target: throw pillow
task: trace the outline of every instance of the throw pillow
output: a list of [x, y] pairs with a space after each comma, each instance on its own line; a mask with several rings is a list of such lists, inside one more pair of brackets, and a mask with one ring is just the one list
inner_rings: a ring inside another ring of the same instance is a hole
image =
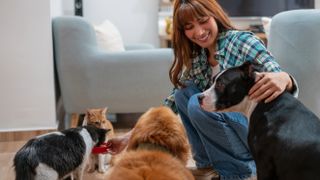
[[112, 24], [109, 20], [105, 20], [104, 22], [99, 25], [94, 25], [94, 30], [95, 28], [97, 42], [98, 46], [106, 51], [113, 52], [120, 52], [125, 50], [121, 35], [120, 34], [120, 33], [114, 24]]

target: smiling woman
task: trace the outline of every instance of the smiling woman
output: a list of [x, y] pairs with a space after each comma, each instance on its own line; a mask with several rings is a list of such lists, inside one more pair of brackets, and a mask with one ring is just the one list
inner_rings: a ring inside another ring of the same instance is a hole
[[180, 115], [187, 132], [196, 164], [198, 170], [204, 172], [203, 176], [207, 176], [208, 171], [216, 169], [222, 179], [243, 179], [256, 175], [256, 169], [254, 161], [251, 155], [247, 144], [248, 128], [248, 122], [245, 116], [238, 112], [208, 112], [203, 110], [200, 106], [198, 99], [198, 94], [209, 88], [212, 84], [212, 78], [221, 71], [231, 67], [239, 66], [241, 64], [248, 61], [257, 63], [262, 65], [265, 72], [258, 77], [260, 77], [250, 91], [250, 98], [259, 101], [270, 101], [276, 97], [285, 90], [292, 90], [293, 84], [289, 75], [281, 70], [278, 64], [268, 51], [260, 39], [250, 32], [236, 30], [231, 23], [228, 17], [216, 0], [178, 0], [174, 2], [173, 23], [173, 31], [172, 40], [175, 57], [169, 73], [170, 79], [172, 83], [175, 87], [170, 96], [165, 100], [165, 104], [170, 107]]
[[201, 17], [198, 19], [194, 19], [191, 21], [186, 22], [184, 26], [185, 35], [193, 42], [197, 44], [203, 48], [208, 48], [208, 50], [211, 51], [210, 54], [214, 54], [213, 50], [215, 49], [209, 47], [213, 45], [214, 44], [216, 39], [214, 38], [217, 36], [218, 30], [217, 24], [213, 17], [209, 17], [205, 16], [206, 17]]

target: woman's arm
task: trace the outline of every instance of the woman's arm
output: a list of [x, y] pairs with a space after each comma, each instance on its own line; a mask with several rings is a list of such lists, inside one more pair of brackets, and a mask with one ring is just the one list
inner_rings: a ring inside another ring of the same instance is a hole
[[250, 89], [249, 94], [250, 98], [255, 100], [260, 101], [264, 100], [266, 102], [270, 102], [281, 94], [286, 90], [293, 93], [295, 95], [297, 95], [298, 90], [296, 82], [293, 77], [292, 77], [287, 73], [282, 71], [279, 65], [271, 54], [266, 48], [261, 40], [251, 33], [244, 33], [239, 36], [240, 43], [239, 48], [243, 55], [244, 61], [252, 61], [259, 64], [263, 65], [263, 72], [257, 73], [255, 85]]
[[113, 155], [118, 154], [124, 150], [127, 146], [133, 130], [131, 130], [122, 136], [113, 138], [109, 140], [108, 140], [107, 144], [107, 148], [108, 152], [109, 153]]
[[261, 73], [257, 73], [256, 76], [256, 82], [254, 86], [250, 89], [249, 94], [250, 99], [252, 99], [256, 101], [259, 101], [264, 100], [265, 104], [271, 101], [277, 97], [284, 91], [286, 90], [291, 92], [293, 88], [293, 83], [289, 75], [285, 72], [263, 72]]

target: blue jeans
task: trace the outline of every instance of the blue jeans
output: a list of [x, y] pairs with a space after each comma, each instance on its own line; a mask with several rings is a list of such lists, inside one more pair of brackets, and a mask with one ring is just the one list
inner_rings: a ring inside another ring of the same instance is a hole
[[200, 107], [197, 96], [200, 92], [198, 88], [194, 84], [190, 83], [186, 88], [180, 89], [175, 92], [175, 101], [179, 114], [186, 129], [189, 141], [191, 145], [193, 157], [198, 168], [212, 167], [219, 172], [221, 179], [244, 179], [256, 174], [256, 167], [253, 159], [250, 153], [247, 142], [248, 128], [248, 122], [245, 116], [240, 113], [234, 112], [223, 113], [215, 112], [206, 112]]

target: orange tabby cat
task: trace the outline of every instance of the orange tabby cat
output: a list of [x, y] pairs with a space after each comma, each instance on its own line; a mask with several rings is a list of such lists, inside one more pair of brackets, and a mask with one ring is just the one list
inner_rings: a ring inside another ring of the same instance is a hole
[[[93, 125], [99, 128], [106, 129], [110, 129], [109, 133], [107, 134], [106, 141], [114, 136], [114, 131], [113, 127], [111, 123], [107, 118], [107, 108], [99, 108], [97, 109], [87, 109], [87, 111], [84, 118], [83, 125]], [[107, 169], [106, 164], [110, 164], [111, 159], [111, 155], [109, 154], [101, 154], [95, 155], [97, 154], [90, 154], [90, 159], [88, 171], [89, 172], [91, 173], [95, 171], [95, 167], [97, 163], [98, 165], [98, 170], [101, 174], [102, 173], [106, 172]]]

